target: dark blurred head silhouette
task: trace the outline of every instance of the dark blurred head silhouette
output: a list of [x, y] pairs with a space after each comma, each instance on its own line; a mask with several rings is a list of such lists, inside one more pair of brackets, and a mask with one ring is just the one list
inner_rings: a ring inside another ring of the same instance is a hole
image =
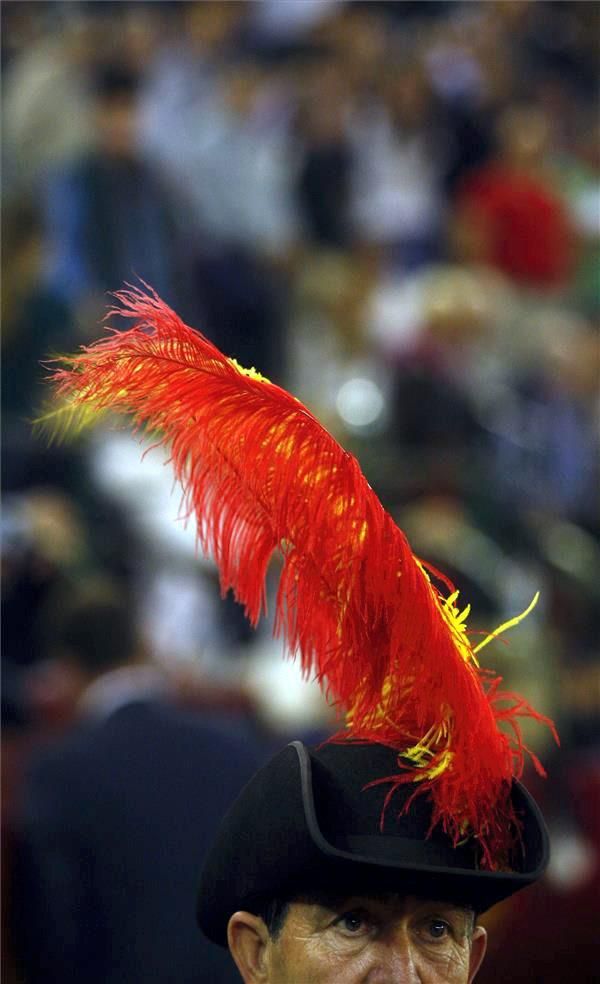
[[117, 586], [105, 579], [97, 578], [88, 581], [74, 588], [62, 589], [60, 596], [53, 599], [45, 616], [44, 632], [50, 653], [73, 664], [88, 677], [93, 677], [120, 666], [138, 662], [142, 655], [134, 611], [128, 598], [119, 593]]

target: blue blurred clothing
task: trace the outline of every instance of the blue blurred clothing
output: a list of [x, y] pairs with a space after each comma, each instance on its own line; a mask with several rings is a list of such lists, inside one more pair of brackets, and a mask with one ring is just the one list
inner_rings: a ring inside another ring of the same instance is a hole
[[351, 211], [356, 233], [360, 238], [387, 248], [391, 267], [412, 271], [438, 259], [440, 233], [444, 216], [443, 178], [446, 168], [446, 149], [443, 132], [434, 124], [410, 130], [394, 123], [387, 112], [374, 107], [363, 119], [357, 118], [350, 135], [354, 161], [351, 180]]
[[29, 422], [40, 410], [47, 398], [47, 377], [48, 371], [42, 362], [58, 351], [68, 351], [77, 344], [70, 311], [63, 298], [44, 284], [40, 283], [35, 285], [21, 298], [18, 306], [10, 317], [4, 311], [2, 341], [2, 386], [1, 390], [3, 431], [16, 420], [27, 424], [30, 431]]
[[51, 276], [53, 285], [69, 303], [76, 303], [87, 295], [113, 290], [138, 276], [151, 284], [166, 299], [175, 305], [177, 299], [173, 295], [177, 261], [176, 223], [173, 205], [151, 170], [142, 160], [133, 158], [113, 158], [94, 151], [48, 181], [46, 193], [46, 218], [51, 251]]
[[596, 515], [599, 453], [597, 426], [593, 408], [543, 376], [535, 375], [516, 386], [511, 400], [507, 400], [497, 413], [494, 466], [496, 487], [505, 500], [511, 504], [525, 502], [532, 508], [547, 509], [556, 514], [582, 523], [593, 522]]
[[[235, 249], [274, 257], [284, 254], [296, 241], [298, 221], [293, 199], [294, 159], [289, 137], [289, 109], [279, 94], [256, 97], [252, 108], [244, 114], [235, 113], [228, 106], [220, 87], [225, 85], [208, 67], [183, 56], [177, 63], [173, 54], [162, 65], [163, 76], [149, 87], [142, 104], [140, 138], [145, 157], [154, 163], [171, 187], [177, 188], [185, 201], [205, 249]], [[189, 86], [182, 84], [181, 76], [190, 78]]]
[[252, 740], [234, 733], [230, 722], [194, 717], [163, 702], [153, 681], [146, 680], [135, 698], [135, 688], [104, 688], [87, 707], [88, 718], [80, 727], [38, 758], [28, 777], [23, 808], [18, 883], [21, 951], [27, 983], [126, 984], [141, 980], [157, 984], [227, 983], [240, 980], [228, 953], [204, 940], [195, 924], [196, 890], [204, 855], [227, 807], [263, 760]]

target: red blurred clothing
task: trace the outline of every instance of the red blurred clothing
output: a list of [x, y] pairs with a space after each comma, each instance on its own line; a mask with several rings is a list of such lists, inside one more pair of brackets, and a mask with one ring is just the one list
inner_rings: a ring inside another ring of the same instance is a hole
[[572, 273], [574, 235], [567, 209], [560, 197], [542, 178], [514, 170], [502, 164], [492, 164], [476, 172], [465, 181], [459, 203], [470, 223], [474, 223], [478, 236], [483, 245], [484, 255], [477, 258], [488, 262], [506, 274], [512, 280], [525, 286], [548, 288], [564, 286]]

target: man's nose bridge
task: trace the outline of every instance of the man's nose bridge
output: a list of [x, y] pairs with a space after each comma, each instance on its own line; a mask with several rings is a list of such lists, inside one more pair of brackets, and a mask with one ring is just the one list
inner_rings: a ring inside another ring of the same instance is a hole
[[409, 929], [404, 922], [399, 922], [386, 927], [386, 931], [381, 936], [379, 940], [381, 962], [386, 971], [386, 981], [395, 984], [418, 984], [419, 980], [415, 962], [414, 943]]

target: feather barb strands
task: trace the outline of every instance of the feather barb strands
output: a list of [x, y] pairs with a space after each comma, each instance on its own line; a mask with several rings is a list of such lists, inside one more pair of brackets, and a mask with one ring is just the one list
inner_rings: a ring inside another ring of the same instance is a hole
[[434, 818], [457, 843], [469, 832], [480, 840], [483, 867], [494, 868], [509, 849], [506, 831], [516, 825], [510, 802], [511, 781], [522, 772], [525, 752], [518, 720], [525, 715], [554, 726], [520, 697], [500, 692], [500, 680], [481, 669], [466, 632], [466, 611], [458, 610], [458, 594], [415, 557], [406, 539], [366, 481], [355, 458], [344, 450], [297, 399], [253, 370], [245, 370], [177, 316], [151, 288], [132, 288], [116, 293], [117, 305], [108, 314], [133, 322], [127, 330], [110, 329], [105, 337], [74, 355], [62, 358], [51, 376], [67, 422], [77, 408], [86, 407], [86, 424], [95, 413], [117, 412], [170, 448], [172, 468], [183, 489], [187, 511], [195, 514], [201, 548], [215, 557], [223, 593], [231, 588], [255, 625], [265, 607], [265, 576], [271, 555], [278, 550], [284, 558], [276, 602], [276, 625], [308, 675], [314, 675], [346, 721], [335, 740], [380, 742], [398, 750], [398, 774], [378, 780], [391, 783], [388, 799], [399, 784], [414, 782], [415, 794], [430, 793]]

